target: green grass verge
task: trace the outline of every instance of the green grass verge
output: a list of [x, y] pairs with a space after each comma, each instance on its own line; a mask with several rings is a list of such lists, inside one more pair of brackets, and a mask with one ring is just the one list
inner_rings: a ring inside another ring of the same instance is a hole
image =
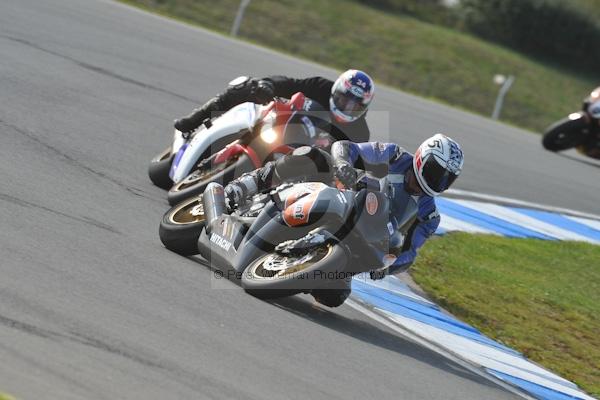
[[[517, 53], [457, 31], [426, 23], [410, 17], [387, 13], [347, 0], [253, 0], [247, 10], [240, 32], [241, 38], [340, 69], [359, 68], [369, 72], [376, 81], [486, 115], [491, 114], [498, 89], [491, 81], [495, 73], [514, 74], [517, 80], [506, 98], [502, 119], [513, 124], [539, 131], [554, 121], [579, 108], [582, 100], [599, 82], [542, 64]], [[222, 32], [229, 32], [240, 0], [121, 0], [133, 5]]]
[[431, 240], [422, 250], [412, 270], [412, 277], [436, 302], [459, 318], [475, 326], [485, 334], [524, 353], [528, 357], [572, 381], [593, 395], [600, 396], [600, 247], [583, 243], [514, 239], [491, 236], [456, 233]]
[[582, 11], [586, 13], [597, 21], [600, 21], [600, 0], [572, 0], [574, 6], [579, 7]]
[[0, 400], [16, 400], [15, 398], [7, 394], [3, 393], [0, 392]]

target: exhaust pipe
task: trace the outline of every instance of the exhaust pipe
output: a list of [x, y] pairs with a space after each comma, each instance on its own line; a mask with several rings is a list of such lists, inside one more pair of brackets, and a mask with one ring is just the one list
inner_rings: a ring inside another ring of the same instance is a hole
[[207, 185], [203, 195], [203, 204], [206, 223], [206, 228], [207, 232], [210, 232], [212, 223], [219, 218], [222, 214], [226, 212], [224, 189], [222, 185], [215, 182], [212, 182]]

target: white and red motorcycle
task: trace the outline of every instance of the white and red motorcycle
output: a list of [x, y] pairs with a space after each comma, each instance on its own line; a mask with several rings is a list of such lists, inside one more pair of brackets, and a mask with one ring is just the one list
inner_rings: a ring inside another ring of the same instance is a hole
[[266, 105], [251, 103], [240, 104], [213, 121], [206, 123], [188, 137], [175, 130], [172, 146], [155, 157], [149, 167], [149, 178], [158, 186], [169, 190], [168, 196], [170, 204], [175, 204], [190, 196], [202, 193], [207, 184], [214, 181], [224, 184], [244, 173], [260, 167], [265, 163], [291, 151], [294, 147], [302, 145], [315, 145], [327, 148], [333, 143], [333, 139], [327, 132], [329, 121], [329, 113], [318, 103], [305, 97], [302, 93], [296, 93], [289, 100], [278, 98]]

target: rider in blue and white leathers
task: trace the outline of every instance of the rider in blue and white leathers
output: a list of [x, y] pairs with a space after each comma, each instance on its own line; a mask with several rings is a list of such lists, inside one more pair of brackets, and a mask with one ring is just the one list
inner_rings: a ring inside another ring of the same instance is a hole
[[[368, 171], [373, 175], [381, 177], [386, 175], [393, 188], [390, 194], [392, 203], [390, 217], [391, 230], [390, 249], [396, 258], [391, 266], [372, 271], [371, 275], [372, 279], [379, 279], [389, 272], [393, 273], [404, 270], [414, 261], [418, 250], [436, 230], [440, 221], [434, 198], [449, 187], [460, 173], [463, 165], [463, 154], [458, 143], [440, 133], [424, 141], [413, 155], [394, 143], [367, 142], [355, 143], [345, 140], [335, 142], [331, 149], [331, 158], [322, 150], [305, 146], [297, 149], [292, 153], [266, 165], [231, 182], [224, 189], [227, 207], [239, 204], [258, 192], [279, 184], [289, 178], [297, 178], [302, 174], [306, 180], [330, 181], [330, 166], [333, 167], [334, 176], [346, 187], [351, 187], [358, 181], [356, 168]], [[405, 240], [401, 244], [397, 234], [399, 222], [403, 219], [411, 195], [416, 202], [418, 208], [416, 221], [408, 230]]]
[[417, 220], [409, 230], [403, 245], [394, 249], [394, 237], [390, 242], [391, 249], [397, 257], [389, 267], [373, 271], [370, 276], [374, 279], [382, 278], [387, 273], [392, 273], [404, 270], [414, 262], [418, 250], [436, 230], [440, 222], [440, 217], [434, 198], [449, 187], [460, 173], [463, 163], [463, 155], [459, 145], [451, 139], [439, 133], [424, 142], [417, 150], [414, 156], [396, 144], [375, 142], [355, 143], [348, 141], [335, 142], [331, 149], [334, 165], [334, 174], [345, 186], [351, 186], [357, 179], [355, 167], [370, 172], [377, 176], [387, 176], [393, 188], [390, 194], [392, 202], [390, 220], [394, 232], [399, 228], [398, 224], [406, 210], [407, 199], [406, 192], [415, 198], [418, 207]]
[[[321, 149], [306, 146], [295, 149], [293, 153], [268, 163], [263, 167], [244, 175], [229, 183], [224, 189], [225, 201], [228, 209], [232, 209], [257, 193], [286, 181], [301, 178], [308, 181], [331, 182], [331, 166], [334, 175], [344, 186], [351, 187], [358, 181], [356, 168], [368, 171], [374, 176], [387, 177], [393, 188], [390, 194], [392, 202], [390, 216], [390, 250], [396, 257], [391, 265], [373, 270], [370, 275], [372, 279], [381, 279], [389, 272], [393, 273], [406, 269], [414, 260], [418, 250], [436, 230], [440, 222], [440, 217], [436, 207], [434, 198], [449, 187], [460, 173], [463, 165], [463, 154], [458, 144], [444, 135], [438, 134], [421, 143], [414, 156], [396, 144], [373, 142], [354, 143], [346, 140], [335, 142], [331, 149], [331, 156]], [[313, 290], [311, 293], [319, 303], [332, 307], [340, 306], [350, 294], [350, 287], [343, 289], [331, 289]], [[417, 218], [407, 233], [405, 240], [401, 244], [397, 232], [411, 195], [415, 199], [418, 207]], [[301, 243], [306, 237], [295, 241]]]

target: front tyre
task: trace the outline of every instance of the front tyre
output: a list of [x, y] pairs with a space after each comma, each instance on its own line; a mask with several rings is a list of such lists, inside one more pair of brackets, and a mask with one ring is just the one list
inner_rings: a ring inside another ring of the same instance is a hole
[[207, 185], [212, 182], [216, 182], [225, 185], [238, 176], [254, 169], [247, 155], [235, 155], [224, 162], [215, 165], [211, 165], [195, 170], [179, 183], [173, 185], [168, 192], [168, 200], [171, 205], [177, 204], [187, 198], [203, 193]]
[[179, 254], [187, 256], [194, 255], [199, 253], [197, 243], [199, 237], [205, 224], [205, 217], [202, 199], [202, 195], [188, 199], [174, 206], [164, 214], [159, 229], [159, 233], [160, 239], [166, 248]]
[[171, 147], [169, 147], [154, 157], [151, 161], [148, 170], [149, 177], [153, 184], [160, 188], [167, 190], [173, 185], [173, 182], [169, 176], [169, 173], [174, 156], [171, 152]]
[[332, 281], [343, 279], [344, 270], [348, 259], [345, 251], [340, 245], [326, 244], [314, 249], [304, 256], [285, 256], [275, 253], [270, 253], [255, 260], [247, 267], [242, 275], [241, 286], [250, 294], [256, 297], [264, 299], [283, 297], [302, 292], [310, 291], [317, 288], [330, 285]]
[[589, 128], [589, 124], [584, 117], [573, 119], [567, 117], [550, 126], [543, 136], [542, 140], [542, 144], [545, 149], [554, 152], [576, 147], [584, 143]]

